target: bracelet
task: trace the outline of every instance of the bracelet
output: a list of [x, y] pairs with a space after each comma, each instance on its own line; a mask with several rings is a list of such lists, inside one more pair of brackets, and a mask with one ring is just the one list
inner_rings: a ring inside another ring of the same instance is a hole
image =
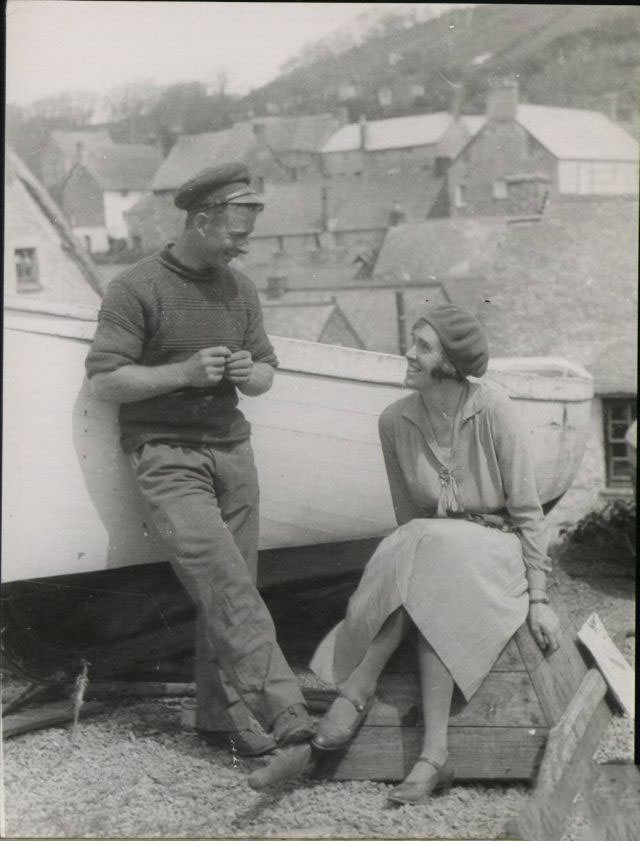
[[538, 598], [530, 599], [529, 602], [530, 605], [535, 604], [549, 604], [549, 600], [546, 596], [543, 598]]

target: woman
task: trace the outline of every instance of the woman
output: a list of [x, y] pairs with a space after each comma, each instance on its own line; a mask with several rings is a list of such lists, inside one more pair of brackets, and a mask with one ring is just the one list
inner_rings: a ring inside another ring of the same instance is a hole
[[318, 646], [310, 667], [323, 679], [337, 685], [340, 693], [320, 723], [312, 744], [321, 751], [343, 749], [356, 733], [371, 704], [379, 676], [394, 650], [409, 631], [416, 630], [424, 725], [422, 754], [404, 782], [388, 795], [392, 803], [423, 803], [437, 789], [449, 785], [454, 775], [447, 765], [447, 728], [454, 685], [458, 685], [466, 700], [470, 699], [515, 631], [527, 618], [534, 637], [542, 648], [557, 649], [560, 625], [546, 598], [546, 574], [550, 571], [543, 522], [527, 435], [508, 396], [495, 386], [468, 380], [466, 376], [481, 377], [487, 369], [488, 347], [483, 328], [470, 313], [450, 303], [425, 309], [414, 326], [405, 383], [414, 392], [386, 408], [380, 417], [379, 430], [392, 499], [399, 528], [379, 545], [348, 605], [346, 616]]

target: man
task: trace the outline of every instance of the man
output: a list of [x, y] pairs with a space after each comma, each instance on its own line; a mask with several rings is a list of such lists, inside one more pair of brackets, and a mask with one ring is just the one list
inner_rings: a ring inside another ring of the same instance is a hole
[[239, 755], [260, 755], [279, 747], [306, 742], [314, 732], [301, 691], [276, 641], [273, 621], [256, 587], [258, 532], [258, 483], [250, 441], [250, 426], [239, 409], [237, 391], [249, 396], [259, 395], [271, 388], [277, 359], [264, 330], [258, 295], [252, 281], [228, 265], [232, 259], [248, 251], [248, 240], [263, 204], [250, 186], [250, 175], [244, 164], [230, 163], [205, 170], [178, 189], [174, 204], [188, 212], [183, 233], [160, 253], [144, 259], [112, 281], [105, 294], [86, 368], [95, 397], [120, 403], [121, 442], [159, 532], [173, 552], [173, 568], [199, 609], [196, 647], [197, 727], [206, 734], [224, 733]]

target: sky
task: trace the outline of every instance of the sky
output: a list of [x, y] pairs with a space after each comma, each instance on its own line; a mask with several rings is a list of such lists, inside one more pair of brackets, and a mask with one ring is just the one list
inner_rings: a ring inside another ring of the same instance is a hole
[[276, 76], [281, 65], [305, 45], [352, 21], [365, 10], [397, 5], [380, 3], [272, 3], [180, 2], [150, 2], [110, 0], [9, 0], [7, 7], [7, 102], [23, 105], [59, 91], [79, 89], [105, 92], [126, 82], [149, 79], [159, 84], [194, 80], [213, 83], [221, 69], [226, 72], [229, 92], [241, 94], [260, 86]]

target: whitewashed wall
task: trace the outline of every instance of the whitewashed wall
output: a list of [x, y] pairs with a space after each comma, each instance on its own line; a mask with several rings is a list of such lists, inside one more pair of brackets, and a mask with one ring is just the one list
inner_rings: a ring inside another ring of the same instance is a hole
[[124, 213], [129, 210], [143, 197], [148, 194], [142, 191], [128, 191], [124, 194], [119, 191], [105, 191], [104, 196], [105, 221], [108, 234], [112, 237], [116, 238], [127, 239], [128, 235], [128, 231], [125, 218]]
[[[50, 301], [94, 305], [100, 302], [97, 293], [91, 288], [79, 267], [64, 250], [59, 234], [28, 193], [22, 183], [16, 177], [6, 185], [5, 201], [4, 282], [4, 292], [7, 297], [19, 295], [31, 301]], [[36, 250], [39, 280], [41, 289], [18, 294], [16, 272], [15, 249], [32, 248]]]
[[619, 195], [634, 194], [638, 192], [638, 162], [582, 161], [560, 161], [558, 165], [558, 184], [559, 192], [568, 194]]

